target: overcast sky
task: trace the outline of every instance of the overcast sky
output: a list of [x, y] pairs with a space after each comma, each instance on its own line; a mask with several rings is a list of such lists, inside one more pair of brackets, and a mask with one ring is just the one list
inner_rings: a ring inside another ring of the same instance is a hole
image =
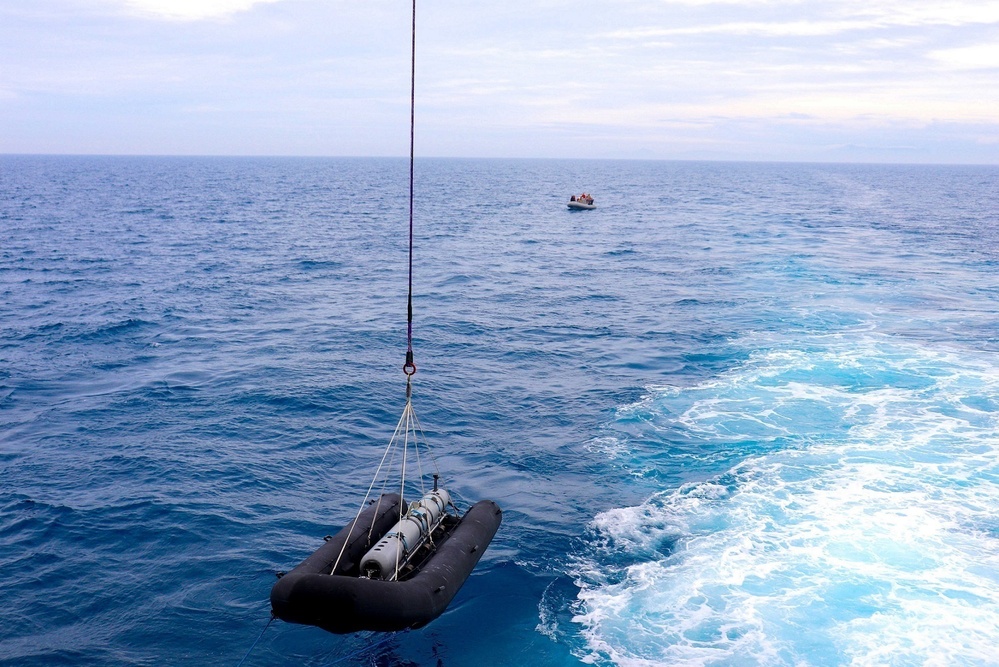
[[[418, 0], [417, 154], [423, 156], [626, 158], [999, 163], [999, 0], [501, 0]], [[0, 153], [401, 156], [408, 155], [410, 0], [0, 0]]]

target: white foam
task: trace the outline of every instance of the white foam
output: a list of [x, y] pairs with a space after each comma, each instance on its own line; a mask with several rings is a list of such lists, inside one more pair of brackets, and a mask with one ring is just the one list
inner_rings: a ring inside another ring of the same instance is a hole
[[[811, 350], [781, 350], [754, 355], [745, 366], [709, 384], [680, 390], [671, 387], [619, 412], [619, 418], [655, 425], [641, 436], [677, 434], [747, 448], [740, 463], [711, 480], [660, 493], [638, 507], [612, 509], [594, 518], [591, 547], [577, 558], [580, 624], [588, 645], [587, 662], [628, 665], [697, 664], [980, 664], [992, 660], [999, 641], [999, 435], [999, 414], [990, 410], [999, 391], [999, 372], [993, 358], [938, 351], [867, 337], [827, 341]], [[801, 445], [768, 450], [768, 438], [780, 433]], [[628, 438], [616, 435], [615, 456], [628, 449]], [[633, 466], [649, 465], [637, 451]]]
[[627, 448], [625, 443], [619, 438], [612, 436], [605, 436], [592, 439], [585, 447], [586, 451], [593, 453], [601, 453], [610, 459], [617, 459], [622, 457], [627, 454]]

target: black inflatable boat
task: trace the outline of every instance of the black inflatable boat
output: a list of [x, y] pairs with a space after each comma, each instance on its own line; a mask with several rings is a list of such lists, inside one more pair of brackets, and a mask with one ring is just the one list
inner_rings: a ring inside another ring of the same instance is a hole
[[361, 631], [392, 631], [422, 627], [442, 614], [470, 574], [498, 529], [503, 514], [497, 504], [483, 499], [458, 516], [445, 490], [435, 490], [407, 509], [398, 494], [386, 494], [370, 504], [350, 523], [291, 571], [281, 577], [271, 590], [272, 614], [288, 622], [312, 625], [337, 634]]

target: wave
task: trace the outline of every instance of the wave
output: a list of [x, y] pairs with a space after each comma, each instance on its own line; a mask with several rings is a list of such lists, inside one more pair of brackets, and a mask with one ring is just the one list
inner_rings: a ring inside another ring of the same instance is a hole
[[298, 260], [298, 266], [302, 271], [311, 272], [309, 271], [337, 270], [343, 268], [343, 262], [332, 260]]
[[592, 446], [636, 471], [685, 460], [687, 466], [726, 469], [654, 494], [640, 506], [616, 508], [598, 515], [589, 528], [589, 541], [572, 562], [579, 588], [575, 618], [586, 640], [585, 662], [628, 665], [699, 664], [962, 664], [990, 662], [999, 635], [999, 467], [999, 369], [993, 356], [930, 349], [874, 336], [825, 338], [806, 346], [782, 346], [763, 351], [722, 377], [690, 388], [654, 387], [642, 401], [619, 411], [615, 436], [604, 437]]
[[90, 325], [84, 330], [71, 337], [80, 342], [106, 342], [115, 341], [143, 330], [154, 325], [154, 323], [137, 318], [125, 318], [127, 319], [106, 322], [96, 325]]

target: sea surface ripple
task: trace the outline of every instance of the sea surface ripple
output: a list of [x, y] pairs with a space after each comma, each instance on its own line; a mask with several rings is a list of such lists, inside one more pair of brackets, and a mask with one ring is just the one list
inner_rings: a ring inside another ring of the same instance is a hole
[[[353, 515], [404, 404], [408, 163], [399, 159], [0, 156], [0, 591], [0, 665], [237, 664], [258, 637], [245, 665], [987, 665], [999, 643], [999, 182], [998, 168], [614, 161], [422, 159], [417, 161], [414, 404], [451, 490], [462, 500], [495, 499], [505, 510], [501, 531], [447, 613], [422, 631], [342, 637], [275, 621], [264, 633], [274, 572], [290, 569]], [[564, 200], [581, 189], [595, 194], [597, 210], [569, 212]]]

